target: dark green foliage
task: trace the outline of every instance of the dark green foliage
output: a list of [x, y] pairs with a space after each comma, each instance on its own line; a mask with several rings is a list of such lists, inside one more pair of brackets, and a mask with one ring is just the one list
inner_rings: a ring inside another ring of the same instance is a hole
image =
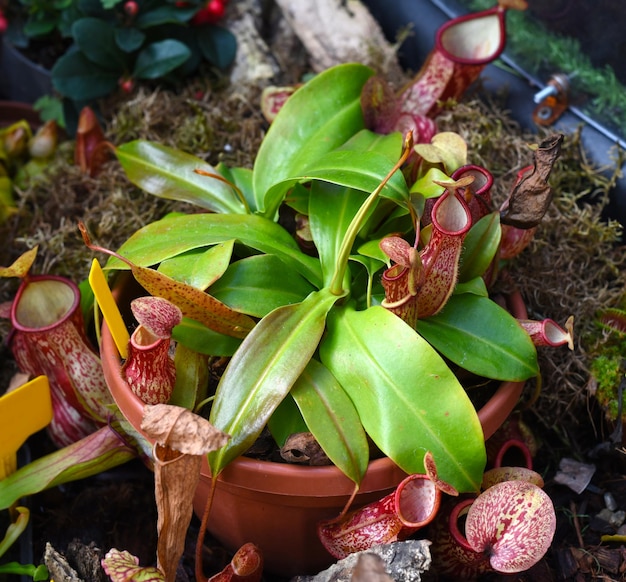
[[101, 97], [107, 96], [120, 86], [128, 91], [136, 80], [156, 80], [172, 84], [197, 71], [203, 62], [217, 69], [227, 69], [235, 59], [236, 41], [230, 30], [213, 24], [194, 24], [194, 17], [202, 7], [200, 0], [191, 0], [183, 6], [177, 6], [174, 0], [138, 0], [129, 2], [121, 0], [20, 0], [22, 11], [13, 18], [10, 38], [16, 45], [25, 47], [31, 39], [65, 39], [71, 43], [70, 47], [56, 62], [52, 70], [53, 86], [63, 97], [72, 101], [77, 109]]

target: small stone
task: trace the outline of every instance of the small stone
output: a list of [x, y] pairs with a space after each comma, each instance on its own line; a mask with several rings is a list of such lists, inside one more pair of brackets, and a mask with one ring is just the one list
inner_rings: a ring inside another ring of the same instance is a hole
[[611, 520], [613, 519], [613, 512], [605, 508], [597, 514], [592, 518], [590, 525], [590, 529], [599, 533], [604, 534], [611, 534], [614, 532], [614, 528], [611, 524]]
[[607, 508], [603, 508], [596, 516], [596, 517], [603, 520], [608, 523], [610, 522], [610, 521], [613, 517], [613, 512]]
[[559, 470], [556, 474], [554, 480], [558, 483], [567, 486], [578, 494], [582, 493], [589, 484], [594, 474], [596, 469], [595, 465], [584, 464], [570, 458], [562, 458], [559, 464]]
[[613, 513], [613, 516], [610, 522], [614, 527], [619, 528], [626, 520], [626, 512], [623, 510], [618, 510]]
[[618, 529], [616, 533], [618, 534], [616, 535], [622, 535], [626, 536], [626, 524], [622, 524]]
[[606, 493], [604, 493], [604, 499], [605, 507], [611, 511], [615, 511], [617, 508], [617, 504], [613, 495], [609, 492]]
[[367, 554], [377, 555], [383, 562], [377, 561], [377, 568], [384, 565], [384, 574], [389, 575], [394, 582], [418, 582], [422, 579], [420, 575], [429, 570], [431, 563], [430, 548], [430, 542], [426, 540], [408, 540], [375, 546], [362, 552], [357, 552], [349, 555], [322, 572], [314, 576], [299, 576], [292, 578], [289, 582], [351, 582], [356, 571], [357, 576], [362, 579], [363, 569], [358, 568], [358, 562], [362, 555]]

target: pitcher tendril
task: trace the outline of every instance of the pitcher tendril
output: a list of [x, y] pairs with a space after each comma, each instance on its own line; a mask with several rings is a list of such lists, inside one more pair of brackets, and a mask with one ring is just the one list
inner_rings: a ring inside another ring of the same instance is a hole
[[401, 157], [376, 189], [370, 194], [352, 220], [347, 230], [339, 252], [334, 274], [330, 286], [331, 293], [338, 296], [344, 294], [343, 281], [350, 253], [355, 240], [362, 226], [366, 216], [382, 190], [397, 170], [399, 170], [406, 161], [413, 150], [413, 132], [410, 131], [405, 135]]

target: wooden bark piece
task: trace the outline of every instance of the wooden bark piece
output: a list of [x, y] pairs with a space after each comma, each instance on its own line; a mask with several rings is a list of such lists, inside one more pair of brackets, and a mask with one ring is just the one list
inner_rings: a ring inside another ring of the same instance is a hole
[[359, 0], [317, 0], [313, 3], [309, 0], [275, 0], [281, 9], [285, 18], [308, 52], [313, 69], [318, 72], [335, 65], [348, 62], [359, 62], [370, 65], [382, 71], [386, 71], [391, 67], [397, 67], [395, 50], [386, 40], [379, 26], [364, 5]]
[[84, 582], [70, 565], [64, 556], [54, 549], [54, 547], [48, 542], [46, 545], [44, 556], [44, 562], [49, 572], [52, 579], [61, 582]]
[[263, 84], [273, 79], [279, 72], [279, 67], [269, 49], [259, 33], [253, 15], [242, 11], [239, 17], [229, 22], [228, 27], [237, 39], [238, 46], [236, 58], [230, 77], [232, 83], [246, 85]]

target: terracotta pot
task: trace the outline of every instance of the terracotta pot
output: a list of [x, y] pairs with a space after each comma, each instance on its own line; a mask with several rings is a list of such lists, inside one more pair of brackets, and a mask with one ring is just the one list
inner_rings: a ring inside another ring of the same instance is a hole
[[[320, 521], [336, 517], [343, 508], [353, 490], [353, 483], [334, 466], [313, 467], [261, 461], [240, 456], [226, 468], [219, 477], [208, 528], [209, 533], [233, 553], [246, 542], [254, 542], [263, 552], [266, 572], [289, 577], [301, 574], [313, 574], [325, 569], [335, 561], [324, 548], [317, 535], [317, 526]], [[101, 353], [104, 375], [115, 401], [126, 418], [138, 430], [141, 423], [143, 404], [131, 391], [121, 375], [121, 361], [110, 332], [105, 322], [102, 327]], [[386, 457], [371, 462], [352, 508], [355, 509], [379, 499], [393, 491], [407, 475]], [[505, 382], [501, 384], [493, 396], [478, 413], [487, 439], [505, 420], [518, 402], [524, 383]], [[210, 473], [205, 461], [194, 501], [196, 515], [202, 515], [210, 488]], [[515, 294], [509, 306], [516, 317], [525, 317], [526, 311], [520, 294]], [[131, 296], [127, 286], [115, 286], [114, 293], [120, 305], [126, 305]]]

